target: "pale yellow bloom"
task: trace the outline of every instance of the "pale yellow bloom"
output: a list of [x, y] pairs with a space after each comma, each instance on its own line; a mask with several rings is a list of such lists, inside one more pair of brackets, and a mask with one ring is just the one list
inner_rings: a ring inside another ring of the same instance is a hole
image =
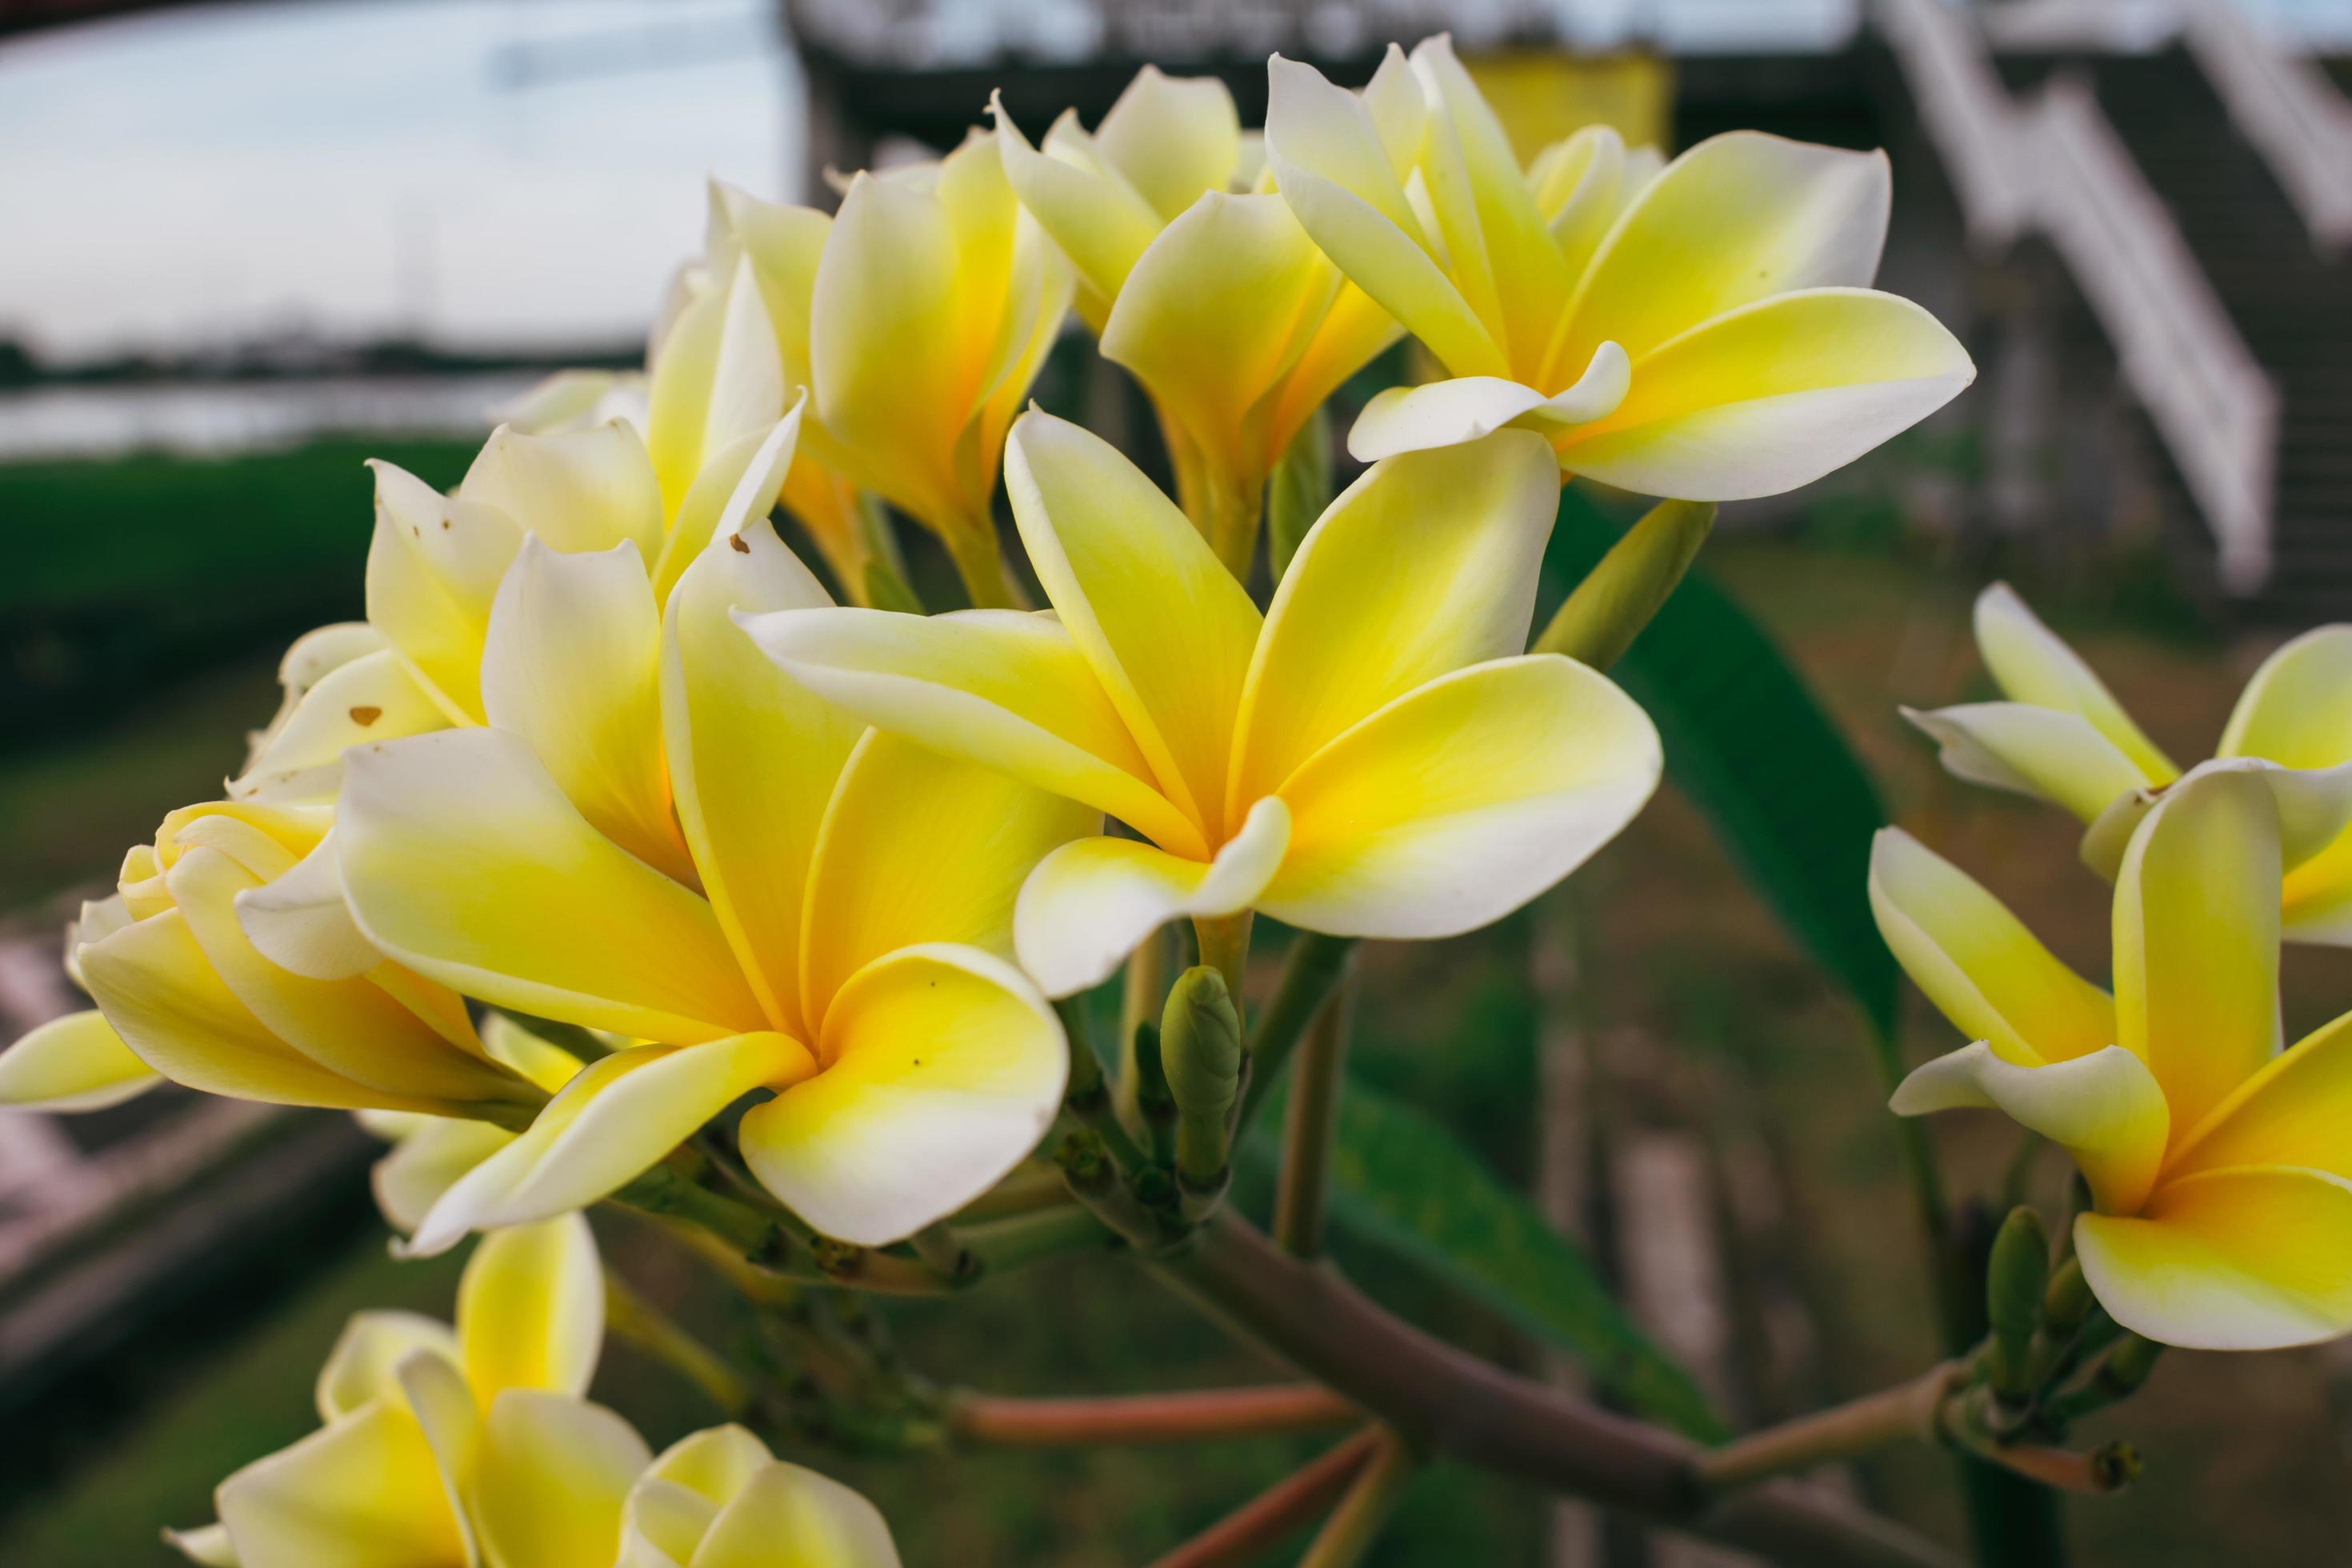
[[[827, 605], [825, 592], [772, 532], [752, 497], [772, 493], [767, 469], [748, 474], [717, 534], [656, 614], [640, 560], [626, 545], [597, 556], [525, 549], [499, 594], [482, 684], [497, 722], [364, 749], [351, 755], [335, 831], [338, 879], [359, 928], [374, 947], [484, 1002], [650, 1042], [602, 1059], [574, 1077], [527, 1131], [453, 1183], [418, 1226], [416, 1249], [445, 1247], [470, 1228], [520, 1223], [593, 1203], [634, 1178], [728, 1104], [756, 1089], [775, 1092], [741, 1120], [740, 1144], [752, 1171], [782, 1199], [824, 1233], [866, 1245], [896, 1241], [982, 1192], [1033, 1147], [1056, 1109], [1067, 1064], [1059, 1021], [1004, 957], [1014, 890], [1039, 857], [1097, 825], [1089, 812], [862, 729], [784, 678], [730, 623], [730, 611]], [[506, 710], [499, 670], [526, 671]]]
[[[2112, 880], [2131, 832], [2182, 772], [2137, 726], [2091, 668], [2044, 625], [2005, 584], [1995, 584], [1979, 595], [1974, 613], [1975, 637], [1989, 670], [2008, 700], [1903, 712], [1913, 723], [1939, 742], [1944, 766], [1962, 779], [2054, 802], [2087, 825], [2081, 850], [2086, 864]], [[2332, 813], [2334, 796], [2352, 782], [2352, 626], [2334, 624], [2294, 638], [2264, 661], [2242, 694], [2214, 750], [2217, 763], [2251, 759], [2276, 765], [2262, 772], [2291, 823], [2283, 885], [2284, 931], [2287, 940], [2352, 946], [2352, 829], [2321, 834], [2295, 826]]]
[[863, 489], [879, 494], [940, 535], [978, 604], [1007, 603], [991, 509], [1005, 437], [1067, 314], [1075, 283], [1069, 266], [1013, 197], [993, 133], [976, 132], [940, 162], [856, 175], [814, 264], [809, 315], [809, 360], [816, 413], [846, 476]]
[[218, 1524], [170, 1537], [194, 1561], [238, 1568], [583, 1568], [615, 1563], [626, 1496], [650, 1458], [646, 1444], [621, 1416], [583, 1398], [598, 1358], [604, 1321], [604, 1278], [585, 1220], [574, 1215], [487, 1237], [468, 1262], [460, 1288], [456, 1329], [406, 1311], [365, 1311], [352, 1319], [317, 1382], [321, 1430], [231, 1475], [215, 1491]]
[[885, 730], [1080, 800], [1124, 822], [1147, 840], [1090, 837], [1049, 855], [1023, 887], [1014, 929], [1021, 963], [1052, 995], [1079, 991], [1108, 974], [1144, 935], [1171, 918], [1224, 921], [1255, 909], [1314, 931], [1380, 937], [1435, 937], [1498, 919], [1559, 879], [1632, 818], [1659, 778], [1659, 741], [1645, 714], [1601, 675], [1560, 656], [1524, 656], [1539, 560], [1556, 505], [1556, 470], [1542, 441], [1519, 432], [1380, 464], [1334, 502], [1307, 536], [1265, 617], [1175, 507], [1117, 451], [1076, 426], [1033, 412], [1014, 430], [1006, 465], [1020, 533], [1057, 615], [979, 614], [919, 619], [853, 610], [786, 612], [745, 619], [759, 645], [800, 682]]
[[1422, 342], [1455, 379], [1376, 397], [1350, 434], [1349, 450], [1367, 459], [1469, 439], [1506, 426], [1534, 429], [1549, 440], [1563, 469], [1643, 493], [1714, 501], [1771, 494], [1811, 482], [1923, 418], [1969, 384], [1974, 369], [1956, 340], [1916, 304], [1870, 289], [1887, 224], [1889, 181], [1885, 159], [1742, 132], [1709, 138], [1657, 172], [1606, 127], [1590, 127], [1520, 169], [1502, 127], [1442, 37], [1423, 41], [1387, 96], [1347, 94], [1309, 68], [1277, 57], [1271, 62], [1266, 155], [1282, 196], [1331, 260]]
[[73, 1015], [34, 1031], [0, 1058], [0, 1100], [57, 1110], [91, 1109], [138, 1091], [158, 1075], [210, 1093], [279, 1103], [459, 1115], [527, 1112], [544, 1094], [485, 1052], [459, 996], [367, 949], [351, 964], [320, 966], [316, 976], [285, 969], [257, 946], [242, 918], [246, 900], [296, 871], [326, 836], [329, 815], [321, 808], [213, 802], [171, 813], [152, 842], [126, 856], [118, 896], [85, 909], [68, 965], [100, 1010]]
[[[1185, 510], [1235, 571], [1246, 571], [1265, 479], [1305, 422], [1333, 391], [1400, 333], [1395, 321], [1327, 260], [1261, 176], [1264, 149], [1244, 139], [1230, 91], [1216, 79], [1173, 79], [1145, 66], [1090, 136], [1069, 111], [1032, 148], [1000, 104], [992, 102], [1006, 174], [1022, 202], [1077, 268], [1080, 312], [1098, 334], [1104, 356], [1131, 371], [1158, 405]], [[1392, 56], [1367, 99], [1381, 98], [1402, 59]]]
[[[2114, 997], [2070, 972], [1983, 888], [1899, 831], [1883, 832], [1874, 850], [1870, 893], [1881, 931], [1913, 981], [1974, 1044], [1916, 1069], [1893, 1098], [1901, 1114], [1992, 1106], [2066, 1149], [2088, 1182], [2094, 1207], [2075, 1220], [2073, 1243], [2093, 1292], [2120, 1324], [2152, 1340], [2199, 1349], [2260, 1349], [2329, 1339], [2352, 1330], [2352, 1015], [2335, 1021], [2282, 1054], [2278, 977], [2283, 816], [2259, 764], [2204, 769], [2177, 784], [2135, 829], [2121, 862], [2114, 906]], [[2336, 826], [2352, 813], [2352, 790], [2336, 799]]]
[[775, 1459], [756, 1436], [740, 1426], [728, 1426], [694, 1434], [660, 1455], [631, 1490], [625, 1511], [619, 1568], [898, 1568], [899, 1560], [887, 1526], [870, 1502], [854, 1490], [811, 1470]]

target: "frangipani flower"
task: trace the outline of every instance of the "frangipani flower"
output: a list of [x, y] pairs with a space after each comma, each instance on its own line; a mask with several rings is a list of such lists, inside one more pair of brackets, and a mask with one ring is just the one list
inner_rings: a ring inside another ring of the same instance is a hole
[[[468, 1228], [520, 1223], [594, 1202], [636, 1176], [732, 1101], [758, 1089], [776, 1091], [741, 1118], [740, 1143], [754, 1174], [824, 1233], [863, 1245], [897, 1241], [982, 1192], [1032, 1148], [1057, 1109], [1068, 1062], [1055, 1014], [1005, 959], [1014, 891], [1040, 857], [1098, 826], [1091, 812], [859, 728], [777, 671], [730, 621], [728, 612], [829, 605], [823, 589], [757, 515], [711, 542], [656, 617], [633, 554], [538, 557], [548, 590], [502, 597], [492, 642], [510, 642], [533, 680], [516, 724], [420, 736], [352, 754], [336, 829], [341, 882], [360, 931], [381, 951], [488, 1003], [646, 1042], [582, 1070], [525, 1133], [454, 1184], [417, 1229], [417, 1251], [446, 1247]], [[674, 870], [630, 802], [648, 768], [664, 769], [683, 858]]]
[[1005, 436], [1067, 313], [1074, 287], [1070, 267], [1013, 196], [993, 134], [975, 130], [961, 147], [940, 162], [859, 174], [852, 181], [815, 262], [808, 321], [812, 383], [819, 421], [856, 484], [884, 497], [938, 534], [952, 554], [976, 605], [1009, 604], [991, 509]]
[[[1104, 356], [1133, 372], [1159, 408], [1184, 509], [1237, 574], [1247, 572], [1265, 478], [1306, 422], [1331, 392], [1399, 335], [1397, 324], [1328, 261], [1270, 188], [1245, 195], [1263, 171], [1263, 147], [1244, 141], [1230, 91], [1216, 78], [1173, 79], [1147, 65], [1126, 88], [1091, 137], [1070, 111], [1054, 122], [1040, 149], [1031, 147], [996, 100], [992, 104], [1006, 174], [1023, 204], [1077, 268], [1080, 312], [1098, 334]], [[1392, 102], [1403, 59], [1393, 53], [1366, 100]]]
[[593, 1237], [581, 1216], [572, 1215], [486, 1237], [464, 1270], [455, 1330], [414, 1313], [373, 1310], [353, 1317], [317, 1382], [321, 1430], [231, 1475], [215, 1492], [219, 1523], [169, 1538], [194, 1561], [218, 1568], [580, 1568], [615, 1562], [625, 1500], [651, 1457], [641, 1437], [615, 1413], [584, 1400], [603, 1336], [604, 1284]]
[[1317, 932], [1433, 938], [1493, 921], [1559, 879], [1632, 818], [1659, 778], [1660, 743], [1645, 714], [1601, 675], [1560, 656], [1524, 656], [1539, 558], [1556, 507], [1556, 471], [1541, 441], [1521, 432], [1380, 464], [1337, 500], [1307, 534], [1265, 617], [1169, 500], [1112, 447], [1076, 426], [1034, 411], [1014, 429], [1006, 466], [1014, 514], [1056, 616], [993, 614], [914, 618], [846, 609], [749, 616], [754, 639], [798, 681], [885, 730], [1070, 796], [1121, 820], [1145, 839], [1088, 837], [1045, 858], [1022, 890], [1014, 931], [1023, 965], [1054, 995], [1096, 984], [1162, 921], [1233, 922], [1255, 909]]
[[1511, 425], [1545, 435], [1563, 469], [1643, 493], [1719, 501], [1777, 493], [1822, 477], [1923, 418], [1969, 384], [1974, 369], [1957, 341], [1918, 305], [1867, 289], [1878, 264], [1890, 201], [1885, 159], [1744, 132], [1709, 138], [1648, 179], [1612, 130], [1594, 126], [1545, 153], [1523, 174], [1499, 122], [1441, 36], [1420, 44], [1411, 58], [1426, 112], [1406, 174], [1396, 154], [1411, 111], [1346, 93], [1299, 63], [1273, 59], [1265, 152], [1282, 196], [1331, 260], [1417, 337], [1456, 378], [1375, 398], [1350, 434], [1349, 450], [1366, 460], [1464, 440]]
[[[1906, 1115], [1960, 1107], [1995, 1107], [2068, 1150], [2088, 1183], [2094, 1207], [2074, 1221], [2074, 1246], [2095, 1295], [2121, 1325], [2151, 1340], [2197, 1349], [2260, 1349], [2326, 1340], [2352, 1330], [2352, 1015], [2335, 1021], [2281, 1055], [2278, 957], [2282, 822], [2273, 794], [2253, 767], [2203, 771], [2177, 784], [2132, 834], [2115, 890], [2113, 998], [2063, 966], [1981, 887], [1897, 830], [1882, 832], [1874, 850], [1870, 893], [1881, 930], [1912, 979], [1974, 1044], [1917, 1068], [1895, 1094], [1893, 1109]], [[2338, 799], [2337, 826], [2352, 813], [2352, 799]]]
[[363, 965], [322, 980], [287, 971], [257, 950], [240, 920], [240, 900], [290, 873], [317, 846], [328, 828], [323, 809], [213, 802], [170, 813], [153, 840], [126, 856], [118, 896], [85, 909], [69, 966], [100, 1010], [69, 1016], [35, 1031], [0, 1059], [0, 1096], [52, 1110], [91, 1109], [135, 1092], [149, 1081], [132, 1064], [205, 1092], [269, 1102], [458, 1116], [527, 1117], [545, 1095], [486, 1053], [459, 996], [374, 953]]
[[692, 1434], [662, 1454], [635, 1483], [625, 1504], [619, 1568], [898, 1568], [899, 1559], [886, 1521], [868, 1500], [845, 1486], [803, 1468], [776, 1460], [755, 1436], [738, 1425]]
[[[2040, 621], [2006, 584], [1994, 584], [1978, 596], [1974, 635], [1990, 672], [2009, 700], [1904, 712], [1910, 721], [1939, 742], [1944, 766], [1958, 778], [2058, 803], [2086, 823], [2082, 856], [2099, 874], [2112, 879], [2133, 828], [2182, 773], [2146, 735], [2087, 665]], [[2265, 660], [2242, 692], [2215, 748], [2217, 760], [2255, 759], [2276, 765], [2261, 775], [2281, 793], [2282, 811], [2335, 789], [2328, 777], [2352, 765], [2352, 624], [2324, 626], [2291, 640]], [[2284, 931], [2288, 940], [2352, 946], [2352, 829], [2331, 836], [2291, 833], [2283, 884]]]

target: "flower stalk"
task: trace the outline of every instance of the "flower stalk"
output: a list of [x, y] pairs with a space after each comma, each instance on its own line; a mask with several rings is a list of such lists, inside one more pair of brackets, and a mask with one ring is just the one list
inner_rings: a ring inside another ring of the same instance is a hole
[[1298, 1058], [1297, 1078], [1287, 1102], [1283, 1157], [1271, 1231], [1277, 1244], [1292, 1255], [1309, 1261], [1321, 1255], [1329, 1161], [1353, 1012], [1352, 987], [1343, 980], [1311, 1024]]
[[1317, 1384], [1286, 1385], [1177, 1392], [1117, 1397], [1059, 1399], [1007, 1398], [967, 1393], [956, 1396], [948, 1412], [949, 1428], [958, 1439], [996, 1446], [1030, 1447], [1171, 1444], [1303, 1432], [1348, 1424], [1360, 1415], [1346, 1399]]

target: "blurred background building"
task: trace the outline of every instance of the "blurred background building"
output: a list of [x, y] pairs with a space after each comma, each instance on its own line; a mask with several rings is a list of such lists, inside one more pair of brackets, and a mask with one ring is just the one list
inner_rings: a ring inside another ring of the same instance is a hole
[[[0, 1039], [74, 1004], [55, 966], [59, 915], [172, 805], [215, 793], [240, 730], [267, 717], [275, 650], [309, 626], [358, 614], [371, 455], [454, 483], [493, 409], [555, 365], [635, 362], [670, 270], [698, 245], [707, 176], [779, 198], [831, 202], [824, 174], [953, 143], [997, 87], [1033, 134], [1070, 104], [1092, 124], [1139, 64], [1224, 78], [1255, 124], [1272, 50], [1360, 82], [1388, 43], [1449, 29], [1526, 153], [1593, 119], [1672, 150], [1735, 125], [1890, 152], [1897, 195], [1884, 280], [1951, 323], [1979, 360], [1978, 384], [1931, 423], [1808, 492], [1732, 509], [1711, 559], [1794, 649], [1906, 812], [1963, 813], [1890, 714], [1979, 689], [1964, 641], [1968, 595], [2003, 572], [2087, 639], [2150, 726], [2198, 756], [2245, 666], [2282, 632], [2352, 611], [2352, 0], [245, 0], [223, 4], [0, 0], [0, 535], [16, 552], [0, 574]], [[392, 1289], [365, 1215], [368, 1142], [344, 1121], [164, 1094], [90, 1119], [0, 1118], [0, 1562], [143, 1563], [145, 1504], [198, 1508], [221, 1456], [318, 1357], [278, 1342], [330, 1331], [360, 1288]], [[1814, 1070], [1803, 1042], [1846, 1026], [1764, 921], [1709, 916], [1722, 975], [1672, 956], [1735, 883], [1669, 805], [1644, 826], [1676, 900], [1577, 941], [1535, 931], [1554, 965], [1630, 975], [1587, 1022], [1618, 1110], [1664, 1140], [1574, 1155], [1575, 1095], [1533, 1120], [1537, 999], [1445, 992], [1521, 1052], [1486, 1088], [1433, 1089], [1492, 1120], [1496, 1163], [1549, 1190], [1566, 1225], [1634, 1204], [1599, 1231], [1664, 1238], [1614, 1258], [1629, 1292], [1738, 1409], [1759, 1415], [1906, 1365], [1920, 1333], [1866, 1283], [1905, 1215], [1890, 1198], [1835, 1239], [1808, 1218], [1892, 1183], [1880, 1110], [1862, 1076]], [[2085, 1541], [2150, 1562], [2210, 1562], [2211, 1515], [2257, 1522], [2230, 1542], [2246, 1564], [2335, 1561], [2352, 1520], [2327, 1361], [2192, 1384], [2157, 1417], [2184, 1501], [2132, 1504], [2147, 1524], [2084, 1522]], [[1521, 1498], [1492, 1561], [1615, 1562]], [[1022, 1562], [1099, 1562], [1076, 1515], [1034, 1528], [961, 1516]], [[1117, 422], [1125, 394], [1076, 342], [1061, 394]], [[1746, 1106], [1801, 1093], [1817, 1138], [1775, 1142]], [[1722, 1047], [1705, 1072], [1644, 1044], [1668, 1029]], [[1935, 1522], [1935, 1489], [1898, 1468], [1872, 1481]], [[1127, 1477], [1138, 1509], [1194, 1507]], [[2086, 964], [2100, 949], [2094, 900], [2078, 910]], [[1634, 886], [1607, 858], [1579, 883]], [[1645, 931], [1667, 957], [1612, 949]], [[2248, 1409], [2288, 1436], [2246, 1439]]]

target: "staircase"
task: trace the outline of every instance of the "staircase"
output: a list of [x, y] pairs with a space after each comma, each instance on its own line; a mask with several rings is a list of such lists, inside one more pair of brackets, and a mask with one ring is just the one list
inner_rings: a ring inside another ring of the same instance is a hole
[[2352, 258], [2324, 258], [2262, 156], [2236, 133], [2206, 78], [2186, 53], [2177, 49], [2145, 58], [2105, 58], [2092, 71], [2100, 105], [2165, 203], [2229, 314], [2281, 395], [2271, 573], [2247, 609], [2261, 618], [2297, 624], [2352, 618]]

